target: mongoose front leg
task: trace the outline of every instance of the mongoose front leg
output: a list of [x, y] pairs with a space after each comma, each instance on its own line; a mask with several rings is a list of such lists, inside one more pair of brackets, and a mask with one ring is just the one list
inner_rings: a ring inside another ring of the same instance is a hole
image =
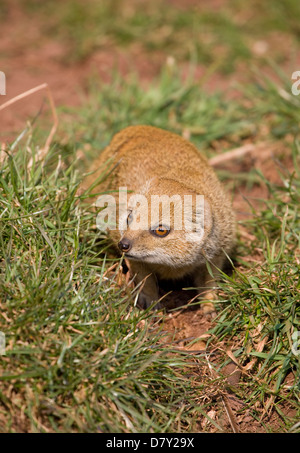
[[[134, 261], [132, 259], [129, 263], [130, 269], [130, 273], [133, 278], [136, 285], [140, 283], [142, 284], [142, 289], [139, 295], [138, 300], [138, 306], [141, 308], [148, 308], [152, 304], [159, 299], [158, 284], [155, 275], [152, 274], [148, 266], [140, 262]], [[162, 306], [158, 303], [154, 308], [158, 309]]]

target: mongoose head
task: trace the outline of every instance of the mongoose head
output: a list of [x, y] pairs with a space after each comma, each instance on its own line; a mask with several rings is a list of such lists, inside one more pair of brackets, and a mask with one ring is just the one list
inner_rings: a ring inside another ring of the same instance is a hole
[[128, 207], [124, 211], [120, 220], [121, 237], [118, 246], [128, 259], [154, 264], [177, 267], [200, 264], [202, 251], [205, 242], [212, 229], [213, 222], [209, 202], [200, 194], [196, 194], [175, 180], [156, 178], [147, 182], [138, 194], [129, 195]]

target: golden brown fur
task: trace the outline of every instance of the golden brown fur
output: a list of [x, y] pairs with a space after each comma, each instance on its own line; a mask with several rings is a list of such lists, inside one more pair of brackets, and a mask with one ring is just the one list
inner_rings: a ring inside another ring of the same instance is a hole
[[[205, 202], [204, 234], [197, 242], [183, 230], [174, 232], [173, 224], [169, 225], [170, 233], [165, 237], [155, 237], [148, 229], [154, 226], [149, 223], [149, 228], [131, 231], [130, 226], [124, 231], [116, 230], [109, 232], [116, 246], [121, 240], [128, 240], [131, 245], [129, 260], [131, 272], [135, 277], [135, 282], [138, 283], [145, 279], [139, 300], [140, 305], [146, 306], [158, 299], [157, 280], [166, 278], [175, 280], [188, 275], [192, 277], [201, 294], [207, 299], [213, 299], [212, 289], [215, 283], [207, 271], [206, 260], [210, 262], [216, 274], [216, 268], [222, 268], [226, 254], [232, 250], [235, 236], [235, 220], [231, 205], [218, 179], [204, 156], [190, 143], [178, 135], [150, 126], [131, 126], [116, 134], [109, 145], [94, 162], [90, 170], [92, 173], [84, 180], [83, 187], [88, 188], [105, 169], [109, 177], [92, 191], [116, 190], [120, 187], [126, 187], [134, 193], [143, 193], [149, 202], [151, 195], [203, 195]], [[135, 208], [129, 205], [129, 212], [134, 216]], [[147, 216], [147, 212], [140, 211], [143, 215]], [[156, 222], [162, 222], [161, 217]], [[148, 213], [150, 219], [150, 207]]]

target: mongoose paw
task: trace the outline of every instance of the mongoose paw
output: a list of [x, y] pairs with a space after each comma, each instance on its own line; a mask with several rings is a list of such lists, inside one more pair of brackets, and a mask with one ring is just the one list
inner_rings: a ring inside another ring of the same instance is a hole
[[213, 302], [208, 302], [216, 300], [216, 296], [215, 292], [211, 291], [210, 291], [206, 293], [201, 297], [206, 301], [207, 299], [207, 302], [204, 302], [201, 306], [202, 311], [205, 317], [214, 319], [216, 315], [215, 306]]
[[[138, 297], [137, 306], [142, 309], [146, 309], [150, 307], [155, 301], [155, 299], [154, 298], [150, 296], [145, 294], [146, 293], [141, 292]], [[159, 303], [157, 303], [153, 308], [157, 310], [162, 308], [162, 305]]]

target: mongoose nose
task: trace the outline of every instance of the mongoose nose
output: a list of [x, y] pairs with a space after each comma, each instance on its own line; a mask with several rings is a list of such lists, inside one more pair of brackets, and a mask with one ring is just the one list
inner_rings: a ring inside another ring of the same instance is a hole
[[131, 241], [128, 239], [125, 238], [121, 240], [118, 244], [119, 249], [123, 252], [127, 252], [131, 249], [132, 245]]

